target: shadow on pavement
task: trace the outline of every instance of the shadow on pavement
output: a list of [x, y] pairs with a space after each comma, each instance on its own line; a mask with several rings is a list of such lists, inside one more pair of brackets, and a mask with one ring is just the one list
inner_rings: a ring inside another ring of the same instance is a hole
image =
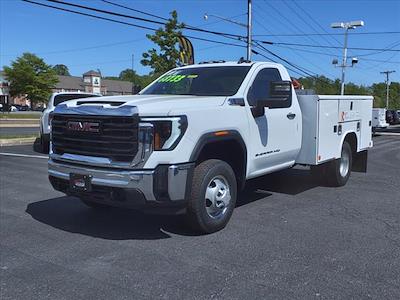
[[266, 175], [252, 180], [246, 185], [251, 189], [255, 190], [256, 189], [264, 191], [287, 194], [290, 195], [295, 195], [314, 188], [322, 185], [317, 182], [310, 174], [310, 170], [298, 169], [288, 169], [282, 171]]
[[171, 237], [168, 233], [163, 232], [163, 228], [170, 229], [169, 231], [174, 232], [174, 228], [184, 230], [180, 218], [175, 216], [165, 216], [149, 215], [133, 210], [115, 208], [111, 207], [104, 210], [94, 210], [84, 205], [78, 198], [65, 196], [31, 203], [27, 207], [26, 212], [31, 215], [34, 219], [51, 226], [62, 230], [74, 233], [78, 233], [94, 237], [113, 240], [138, 239], [162, 239]]
[[[183, 216], [161, 215], [152, 215], [133, 210], [116, 208], [111, 207], [104, 210], [96, 210], [89, 208], [81, 202], [78, 198], [65, 196], [31, 203], [27, 207], [26, 212], [32, 216], [35, 220], [59, 229], [73, 233], [77, 233], [99, 238], [114, 240], [122, 240], [133, 239], [150, 240], [170, 238], [170, 233], [187, 236], [198, 235], [185, 225]], [[264, 176], [256, 180], [252, 180], [240, 194], [237, 203], [238, 207], [263, 199], [272, 195], [269, 191], [280, 193], [284, 193], [294, 195], [303, 191], [319, 186], [312, 182], [311, 176], [307, 176], [308, 171], [304, 170], [289, 170], [270, 175]]]

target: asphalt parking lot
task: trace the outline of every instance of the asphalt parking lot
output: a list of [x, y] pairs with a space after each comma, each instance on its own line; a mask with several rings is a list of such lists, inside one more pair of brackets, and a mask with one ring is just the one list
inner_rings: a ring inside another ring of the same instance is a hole
[[[306, 170], [290, 170], [266, 176], [252, 183], [240, 197], [238, 206], [227, 228], [213, 235], [197, 236], [187, 232], [180, 217], [147, 215], [133, 211], [114, 209], [102, 212], [96, 212], [86, 207], [76, 198], [66, 197], [52, 189], [47, 179], [46, 158], [32, 151], [30, 146], [0, 147], [1, 188], [0, 243], [1, 299], [237, 299], [400, 299], [400, 136], [374, 136], [374, 147], [369, 154], [369, 169], [367, 174], [353, 173], [347, 185], [341, 188], [322, 187], [315, 184]], [[21, 156], [10, 156], [3, 153], [17, 153]]]

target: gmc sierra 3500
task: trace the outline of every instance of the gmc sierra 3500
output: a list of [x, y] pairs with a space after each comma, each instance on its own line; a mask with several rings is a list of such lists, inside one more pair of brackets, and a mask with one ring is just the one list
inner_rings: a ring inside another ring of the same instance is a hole
[[173, 69], [155, 81], [137, 95], [104, 97], [72, 100], [58, 105], [51, 117], [51, 143], [49, 159], [49, 179], [54, 188], [69, 195], [77, 196], [90, 207], [119, 206], [154, 211], [184, 213], [190, 225], [201, 232], [210, 233], [222, 229], [229, 221], [236, 203], [238, 191], [243, 188], [246, 180], [291, 167], [297, 164], [311, 166], [312, 173], [324, 178], [331, 186], [341, 186], [346, 183], [352, 171], [366, 171], [368, 148], [372, 146], [371, 134], [372, 96], [341, 96], [296, 94], [287, 71], [281, 64], [262, 62], [244, 62], [240, 61], [197, 64]]

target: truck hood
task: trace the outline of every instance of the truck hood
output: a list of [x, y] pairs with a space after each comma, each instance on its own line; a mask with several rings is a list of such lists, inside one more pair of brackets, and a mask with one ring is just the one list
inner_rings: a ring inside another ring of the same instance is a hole
[[79, 107], [83, 105], [77, 105], [77, 102], [84, 101], [86, 105], [99, 105], [98, 102], [101, 101], [103, 106], [107, 106], [105, 103], [123, 102], [122, 106], [136, 106], [138, 109], [139, 115], [152, 116], [160, 116], [173, 114], [175, 111], [179, 111], [193, 109], [203, 109], [203, 108], [219, 106], [223, 104], [226, 98], [225, 96], [201, 96], [179, 95], [131, 95], [129, 96], [108, 96], [104, 97], [79, 99], [65, 102], [68, 107]]

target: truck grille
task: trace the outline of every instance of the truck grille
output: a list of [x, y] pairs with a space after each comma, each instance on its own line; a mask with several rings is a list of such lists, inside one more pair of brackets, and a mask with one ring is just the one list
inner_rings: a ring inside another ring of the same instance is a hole
[[52, 120], [52, 147], [53, 153], [61, 155], [65, 153], [108, 158], [117, 162], [131, 162], [135, 156], [138, 150], [138, 116], [104, 116], [82, 115], [66, 115], [54, 114]]

